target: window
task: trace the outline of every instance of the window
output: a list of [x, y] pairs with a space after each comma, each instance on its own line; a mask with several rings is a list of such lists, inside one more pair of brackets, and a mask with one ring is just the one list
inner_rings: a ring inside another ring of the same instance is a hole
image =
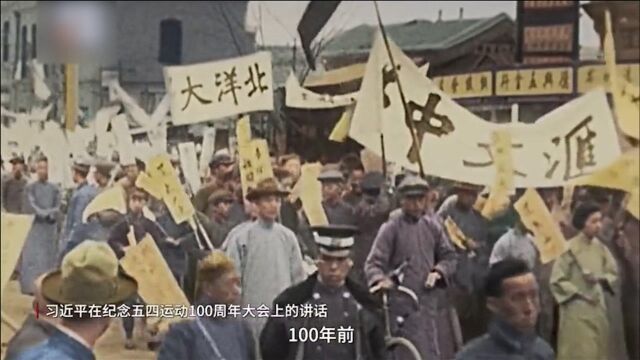
[[182, 32], [181, 21], [176, 19], [165, 19], [160, 22], [160, 36], [159, 61], [160, 63], [168, 65], [174, 65], [181, 64], [182, 38]]
[[21, 29], [21, 78], [25, 78], [27, 74], [27, 48], [28, 30], [26, 25], [23, 25]]
[[37, 58], [37, 31], [36, 24], [32, 24], [31, 29], [31, 58], [33, 58], [33, 59]]
[[5, 21], [3, 25], [2, 42], [2, 60], [3, 62], [7, 62], [9, 61], [10, 51], [10, 46], [9, 42], [10, 34], [10, 25], [9, 21]]

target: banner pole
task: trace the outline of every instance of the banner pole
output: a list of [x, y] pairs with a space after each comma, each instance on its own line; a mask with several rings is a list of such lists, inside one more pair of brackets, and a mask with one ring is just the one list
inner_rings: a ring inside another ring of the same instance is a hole
[[414, 125], [410, 117], [410, 116], [406, 100], [397, 71], [396, 65], [392, 54], [385, 29], [382, 22], [377, 1], [374, 1], [377, 19], [391, 64], [393, 73], [398, 85], [398, 88], [402, 103], [405, 115], [405, 123], [411, 133], [413, 144], [415, 147], [418, 161], [420, 176], [426, 178], [420, 152], [420, 146]]

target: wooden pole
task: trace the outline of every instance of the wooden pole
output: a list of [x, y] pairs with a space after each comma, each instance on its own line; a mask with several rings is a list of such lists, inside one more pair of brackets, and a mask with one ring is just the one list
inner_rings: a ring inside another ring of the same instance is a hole
[[400, 78], [398, 75], [396, 66], [390, 47], [384, 26], [383, 26], [377, 1], [374, 1], [375, 8], [378, 22], [391, 64], [395, 79], [397, 83], [399, 92], [405, 115], [405, 123], [412, 136], [413, 145], [417, 148], [417, 156], [420, 175], [423, 179], [426, 177], [421, 157], [419, 145], [420, 146], [414, 125], [410, 117], [407, 102], [401, 84]]
[[4, 311], [0, 311], [0, 318], [2, 322], [15, 332], [17, 332], [17, 331], [20, 327], [15, 320], [11, 319]]
[[77, 120], [78, 96], [78, 65], [67, 63], [65, 66], [64, 82], [65, 94], [65, 130], [74, 132]]

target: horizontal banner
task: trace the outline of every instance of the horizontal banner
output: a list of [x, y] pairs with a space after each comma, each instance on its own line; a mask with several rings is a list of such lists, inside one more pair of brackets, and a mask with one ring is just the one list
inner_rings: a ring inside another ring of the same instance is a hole
[[165, 67], [164, 72], [166, 87], [171, 99], [171, 114], [174, 125], [181, 125], [222, 118], [234, 115], [256, 111], [273, 111], [273, 85], [272, 76], [271, 53], [265, 51], [250, 55], [226, 60], [190, 65]]

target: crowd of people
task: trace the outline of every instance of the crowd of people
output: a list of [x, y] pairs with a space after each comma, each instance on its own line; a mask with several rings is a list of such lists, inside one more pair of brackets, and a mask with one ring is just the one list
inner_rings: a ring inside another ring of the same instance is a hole
[[[390, 178], [378, 171], [366, 171], [358, 156], [348, 155], [335, 164], [324, 164], [319, 177], [327, 225], [311, 224], [299, 197], [292, 191], [301, 177], [302, 158], [293, 154], [272, 159], [274, 178], [263, 180], [243, 194], [237, 161], [225, 151], [214, 154], [201, 189], [190, 189], [181, 173], [179, 158], [170, 159], [192, 200], [200, 228], [175, 222], [164, 203], [148, 194], [137, 181], [145, 163], [120, 164], [102, 159], [76, 159], [72, 169], [75, 187], [67, 192], [48, 180], [49, 163], [44, 155], [27, 161], [19, 155], [11, 158], [2, 178], [2, 211], [35, 216], [15, 272], [22, 293], [34, 296], [36, 304], [143, 304], [134, 280], [117, 265], [129, 247], [149, 235], [155, 241], [178, 284], [193, 305], [238, 304], [244, 307], [266, 305], [271, 309], [313, 304], [327, 306], [325, 317], [297, 318], [280, 316], [235, 318], [199, 317], [171, 325], [167, 333], [149, 333], [147, 347], [157, 352], [158, 359], [255, 359], [272, 360], [305, 359], [414, 359], [405, 348], [387, 348], [380, 292], [389, 291], [390, 333], [410, 340], [424, 359], [562, 359], [624, 360], [640, 358], [637, 305], [640, 301], [638, 220], [623, 209], [623, 193], [600, 188], [577, 187], [567, 200], [562, 188], [537, 189], [567, 240], [567, 251], [550, 263], [542, 263], [533, 236], [512, 205], [524, 192], [519, 188], [512, 197], [512, 203], [489, 220], [479, 212], [490, 191], [472, 184], [420, 177], [407, 171]], [[70, 318], [29, 317], [8, 345], [7, 359], [94, 359], [93, 347], [109, 326], [109, 319], [76, 314]], [[300, 329], [353, 329], [353, 341], [291, 341]], [[112, 188], [119, 188], [127, 206], [126, 214], [111, 208], [89, 213], [85, 211], [93, 199]], [[125, 348], [134, 349], [134, 317], [122, 318]], [[467, 239], [464, 248], [454, 244], [444, 222], [453, 221]], [[415, 293], [417, 305], [392, 290], [400, 284]], [[199, 245], [207, 237], [214, 248]]]

